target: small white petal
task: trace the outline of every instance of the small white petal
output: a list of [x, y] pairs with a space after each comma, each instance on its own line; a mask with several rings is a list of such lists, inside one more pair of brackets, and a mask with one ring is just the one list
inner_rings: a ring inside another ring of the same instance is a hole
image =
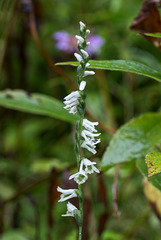
[[90, 44], [89, 40], [86, 44], [88, 47]]
[[60, 195], [60, 200], [59, 198], [58, 202], [62, 202], [68, 200], [72, 198], [77, 197], [76, 190], [77, 189], [68, 189], [66, 190], [65, 188], [65, 190], [59, 187], [57, 187], [57, 191], [63, 194]]
[[80, 98], [80, 94], [79, 91], [75, 91], [71, 93], [64, 98], [64, 103], [66, 106], [64, 108], [70, 111], [68, 112], [74, 114], [77, 112], [77, 107], [79, 104], [79, 103], [78, 99]]
[[90, 75], [94, 75], [96, 73], [93, 71], [85, 71], [83, 77], [89, 76]]
[[80, 62], [83, 60], [80, 54], [76, 53], [74, 53], [74, 55], [79, 63]]
[[88, 28], [86, 31], [86, 35], [89, 35], [90, 34], [90, 30]]
[[88, 177], [85, 172], [85, 171], [81, 169], [82, 168], [81, 166], [79, 171], [79, 172], [76, 173], [70, 176], [69, 179], [70, 180], [74, 178], [74, 180], [77, 184], [81, 185], [80, 184], [86, 183], [85, 182], [88, 178]]
[[79, 88], [80, 91], [83, 91], [84, 90], [86, 85], [86, 81], [81, 81]]
[[82, 122], [83, 127], [84, 127], [88, 130], [92, 132], [97, 132], [97, 129], [96, 131], [95, 126], [99, 125], [98, 124], [98, 122], [92, 122], [86, 119], [83, 119], [83, 124]]
[[74, 205], [69, 202], [67, 204], [67, 210], [66, 214], [61, 215], [64, 216], [70, 216], [74, 217], [74, 211], [77, 210], [78, 210]]
[[75, 35], [75, 38], [81, 43], [83, 43], [85, 41], [81, 36]]
[[65, 97], [63, 98], [66, 100], [68, 100], [76, 96], [77, 98], [79, 96], [79, 92], [78, 91], [74, 91], [72, 92], [68, 95]]
[[85, 50], [81, 49], [80, 50], [84, 58], [88, 58], [89, 56], [87, 52]]
[[91, 65], [88, 63], [86, 63], [85, 68], [89, 67]]
[[93, 148], [88, 146], [86, 143], [87, 142], [82, 142], [84, 143], [80, 146], [83, 148], [87, 148], [86, 149], [94, 154], [98, 153], [97, 152], [97, 151], [93, 149]]
[[85, 25], [82, 21], [79, 22], [80, 26], [80, 30], [83, 31], [84, 30], [86, 26]]

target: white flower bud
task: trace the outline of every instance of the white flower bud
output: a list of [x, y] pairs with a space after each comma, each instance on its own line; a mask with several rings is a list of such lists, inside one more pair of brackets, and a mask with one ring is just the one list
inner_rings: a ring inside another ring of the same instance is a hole
[[80, 91], [83, 91], [85, 89], [86, 83], [85, 81], [81, 81], [79, 88]]
[[76, 53], [74, 53], [74, 55], [79, 63], [83, 60], [80, 54]]
[[84, 50], [82, 49], [80, 50], [82, 54], [85, 59], [89, 57], [88, 53]]

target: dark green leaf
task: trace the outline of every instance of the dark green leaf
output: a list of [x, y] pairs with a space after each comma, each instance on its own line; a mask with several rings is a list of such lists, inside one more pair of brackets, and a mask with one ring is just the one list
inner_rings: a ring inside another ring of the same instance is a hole
[[[142, 75], [149, 77], [158, 81], [161, 81], [161, 73], [146, 65], [138, 62], [133, 61], [119, 60], [104, 60], [100, 61], [96, 60], [93, 60], [89, 61], [90, 65], [89, 68], [101, 69], [108, 70], [122, 71], [134, 73]], [[58, 63], [58, 65], [68, 65], [77, 66], [80, 64], [77, 62], [61, 62], [63, 63]]]
[[107, 169], [113, 165], [133, 160], [139, 158], [145, 157], [145, 155], [153, 149], [155, 145], [159, 143], [161, 140], [161, 113], [146, 113], [148, 114], [144, 114], [139, 117], [132, 120], [120, 128], [115, 135], [112, 140], [109, 146], [104, 154], [102, 162], [102, 169]]
[[26, 92], [22, 90], [6, 90], [0, 92], [0, 106], [5, 107], [11, 109], [18, 110], [30, 113], [43, 115], [46, 116], [53, 117], [62, 120], [67, 121], [72, 123], [76, 122], [77, 118], [77, 116], [68, 113], [68, 111], [64, 109], [64, 107], [63, 103], [51, 97], [40, 94], [31, 94], [31, 95]]

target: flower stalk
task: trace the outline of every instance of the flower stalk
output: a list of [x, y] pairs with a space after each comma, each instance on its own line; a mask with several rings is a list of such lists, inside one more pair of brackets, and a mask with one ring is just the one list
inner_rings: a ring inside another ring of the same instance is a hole
[[82, 240], [83, 211], [83, 202], [84, 198], [83, 193], [83, 188], [82, 184], [85, 183], [88, 178], [88, 175], [95, 172], [99, 174], [99, 170], [95, 166], [96, 162], [93, 162], [82, 156], [82, 148], [85, 148], [93, 154], [97, 153], [96, 152], [96, 146], [101, 140], [97, 137], [100, 135], [95, 128], [98, 124], [98, 122], [91, 122], [84, 118], [85, 112], [85, 100], [86, 96], [84, 90], [86, 86], [86, 81], [82, 80], [89, 75], [93, 75], [96, 73], [93, 71], [87, 71], [86, 69], [89, 65], [88, 60], [89, 62], [89, 56], [86, 50], [90, 43], [86, 41], [86, 39], [90, 32], [86, 27], [84, 23], [80, 22], [80, 36], [76, 35], [77, 42], [79, 53], [75, 53], [74, 55], [79, 63], [79, 65], [77, 68], [77, 76], [78, 90], [74, 91], [64, 98], [65, 109], [69, 110], [69, 113], [74, 114], [79, 113], [79, 119], [76, 123], [75, 144], [75, 153], [76, 155], [78, 172], [70, 176], [69, 180], [73, 179], [78, 185], [78, 189], [72, 189], [64, 190], [58, 186], [57, 191], [61, 193], [59, 202], [65, 201], [70, 199], [74, 197], [79, 197], [79, 210], [73, 205], [69, 201], [67, 204], [67, 212], [64, 216], [70, 216], [75, 217], [79, 226], [79, 230], [78, 239]]

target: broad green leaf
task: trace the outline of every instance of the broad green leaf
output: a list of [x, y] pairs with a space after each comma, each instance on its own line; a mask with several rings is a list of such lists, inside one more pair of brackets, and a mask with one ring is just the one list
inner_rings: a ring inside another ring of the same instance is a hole
[[5, 107], [11, 109], [22, 111], [35, 114], [38, 114], [55, 118], [73, 123], [77, 121], [77, 116], [72, 114], [69, 114], [67, 110], [64, 109], [64, 107], [63, 103], [51, 97], [41, 94], [29, 94], [26, 92], [22, 90], [6, 90], [4, 91], [0, 91], [0, 106]]
[[[134, 73], [142, 75], [149, 77], [158, 81], [161, 81], [161, 73], [146, 65], [138, 62], [133, 61], [119, 60], [104, 60], [100, 61], [96, 60], [91, 60], [90, 62], [89, 60], [90, 66], [87, 68], [91, 68], [109, 70], [122, 71]], [[61, 62], [63, 63], [58, 63], [58, 65], [68, 65], [77, 66], [80, 64], [77, 62]]]
[[136, 164], [139, 170], [142, 174], [142, 175], [148, 179], [153, 185], [161, 191], [161, 173], [155, 175], [148, 178], [148, 171], [147, 166], [145, 162], [144, 158], [142, 159], [138, 159], [136, 162]]
[[102, 168], [103, 170], [107, 169], [116, 164], [126, 162], [140, 158], [145, 157], [146, 154], [151, 151], [155, 146], [157, 144], [161, 141], [161, 113], [146, 113], [148, 114], [144, 114], [137, 118], [132, 119], [131, 121], [121, 127], [116, 133], [112, 139], [112, 140], [105, 153], [104, 154], [102, 162]]
[[148, 168], [148, 177], [154, 176], [153, 175], [161, 172], [161, 153], [159, 152], [151, 152], [147, 154], [145, 160], [147, 164]]
[[161, 38], [161, 33], [144, 33], [144, 35], [158, 38]]

